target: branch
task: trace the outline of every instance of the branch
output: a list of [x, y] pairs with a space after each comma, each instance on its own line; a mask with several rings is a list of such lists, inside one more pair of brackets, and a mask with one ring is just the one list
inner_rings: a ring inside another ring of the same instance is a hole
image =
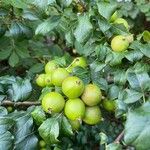
[[1, 106], [15, 106], [13, 107], [22, 106], [26, 106], [26, 107], [34, 105], [39, 105], [42, 103], [35, 101], [36, 102], [32, 101], [28, 101], [20, 102], [14, 102], [9, 100], [5, 100], [1, 102], [0, 105]]
[[120, 140], [123, 138], [124, 134], [124, 129], [118, 136], [115, 140], [114, 143], [120, 143]]

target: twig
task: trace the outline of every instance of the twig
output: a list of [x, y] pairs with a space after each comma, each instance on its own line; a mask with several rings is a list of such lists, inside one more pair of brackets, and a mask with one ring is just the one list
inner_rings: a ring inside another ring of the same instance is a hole
[[1, 102], [0, 105], [1, 106], [15, 106], [13, 107], [21, 106], [27, 106], [25, 107], [35, 105], [39, 105], [42, 103], [35, 101], [36, 102], [32, 101], [28, 101], [20, 102], [14, 102], [9, 100], [5, 100]]
[[124, 134], [124, 129], [118, 136], [115, 140], [114, 143], [120, 143], [120, 140], [123, 138]]

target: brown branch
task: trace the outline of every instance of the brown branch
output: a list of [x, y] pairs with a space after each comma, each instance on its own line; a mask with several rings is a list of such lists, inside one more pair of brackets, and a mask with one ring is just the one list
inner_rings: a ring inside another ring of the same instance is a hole
[[124, 129], [118, 136], [115, 140], [114, 143], [120, 143], [120, 140], [123, 138], [124, 134]]
[[35, 101], [30, 101], [18, 102], [14, 102], [9, 100], [5, 100], [1, 102], [0, 105], [1, 106], [15, 106], [13, 107], [22, 106], [26, 106], [26, 107], [34, 105], [39, 105], [42, 103]]

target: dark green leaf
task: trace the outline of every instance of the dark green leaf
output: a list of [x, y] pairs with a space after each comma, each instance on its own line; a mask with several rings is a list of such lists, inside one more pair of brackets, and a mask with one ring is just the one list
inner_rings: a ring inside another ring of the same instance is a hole
[[56, 117], [54, 117], [50, 118], [43, 122], [41, 126], [40, 126], [38, 130], [40, 135], [44, 140], [46, 143], [50, 144], [54, 144], [59, 142], [58, 138], [59, 134], [60, 126], [59, 128], [59, 123], [58, 119], [59, 119], [57, 115]]
[[14, 138], [12, 134], [8, 131], [2, 134], [0, 134], [0, 149], [3, 150], [8, 150], [13, 149], [13, 144]]
[[117, 3], [111, 2], [112, 3], [106, 2], [99, 2], [97, 3], [98, 9], [98, 11], [100, 14], [101, 15], [108, 20], [108, 18], [109, 20], [111, 16], [116, 9], [117, 7]]
[[81, 14], [78, 18], [78, 24], [74, 32], [75, 37], [78, 42], [81, 43], [85, 42], [86, 38], [87, 39], [91, 32], [92, 28], [93, 28], [91, 23], [90, 20], [89, 16], [86, 14], [82, 15]]
[[15, 51], [13, 51], [9, 58], [9, 64], [10, 66], [15, 67], [19, 62], [19, 58]]
[[51, 31], [55, 28], [56, 28], [59, 23], [60, 19], [60, 17], [58, 16], [54, 16], [46, 20], [42, 23], [38, 25], [38, 27], [36, 29], [35, 34], [43, 34], [43, 35]]
[[26, 100], [31, 93], [32, 89], [32, 87], [30, 81], [28, 79], [24, 79], [24, 80], [18, 77], [16, 80], [16, 82], [12, 84], [13, 85], [9, 87], [8, 92], [10, 98], [15, 101], [21, 101]]
[[69, 122], [65, 116], [62, 117], [61, 125], [61, 129], [64, 134], [70, 136], [68, 135], [73, 135], [72, 127], [71, 126]]
[[150, 90], [150, 79], [149, 75], [145, 72], [138, 72], [140, 73], [132, 71], [128, 71], [127, 75], [127, 79], [130, 85], [133, 89], [139, 90], [141, 91]]
[[127, 79], [127, 75], [125, 71], [123, 70], [116, 70], [118, 71], [114, 72], [114, 82], [120, 85], [124, 85], [126, 83]]
[[38, 107], [35, 107], [34, 111], [31, 113], [33, 118], [35, 121], [37, 125], [41, 125], [46, 119], [46, 115], [41, 106], [36, 106]]
[[39, 73], [43, 71], [44, 69], [44, 64], [40, 63], [36, 63], [36, 64], [32, 66], [29, 70], [29, 72], [35, 73]]
[[31, 28], [30, 28], [19, 22], [12, 22], [12, 23], [9, 30], [10, 34], [10, 36], [11, 36], [20, 40], [20, 39], [24, 38], [29, 39], [31, 38], [33, 34]]
[[134, 90], [128, 89], [126, 89], [124, 95], [124, 102], [128, 104], [131, 103], [133, 103], [139, 100], [140, 100], [140, 99], [143, 95], [143, 93], [138, 92]]
[[10, 55], [12, 50], [11, 49], [10, 47], [9, 49], [1, 50], [0, 53], [0, 60], [2, 60], [7, 59]]
[[4, 116], [8, 114], [7, 109], [4, 107], [0, 106], [0, 117]]
[[38, 139], [36, 135], [32, 132], [31, 133], [27, 135], [20, 138], [15, 144], [15, 150], [21, 150], [19, 149], [24, 150], [34, 150], [38, 148]]
[[77, 67], [73, 68], [73, 75], [77, 76], [78, 77], [86, 84], [88, 84], [90, 81], [90, 75], [88, 71], [88, 70], [81, 67]]
[[148, 102], [139, 108], [133, 111], [129, 111], [127, 116], [127, 120], [125, 126], [125, 132], [124, 139], [126, 144], [134, 146], [137, 150], [146, 150], [150, 149], [150, 145], [149, 140], [150, 136], [149, 132], [150, 128], [149, 123], [150, 125], [150, 102]]
[[2, 134], [11, 129], [14, 124], [14, 120], [10, 118], [3, 116], [1, 117], [0, 118], [0, 134]]

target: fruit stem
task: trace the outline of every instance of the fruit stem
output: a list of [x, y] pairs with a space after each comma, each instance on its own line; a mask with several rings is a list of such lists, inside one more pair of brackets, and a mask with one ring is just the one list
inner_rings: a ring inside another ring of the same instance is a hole
[[121, 142], [119, 141], [123, 138], [124, 134], [124, 129], [118, 136], [115, 140], [114, 143], [118, 143], [117, 144]]

